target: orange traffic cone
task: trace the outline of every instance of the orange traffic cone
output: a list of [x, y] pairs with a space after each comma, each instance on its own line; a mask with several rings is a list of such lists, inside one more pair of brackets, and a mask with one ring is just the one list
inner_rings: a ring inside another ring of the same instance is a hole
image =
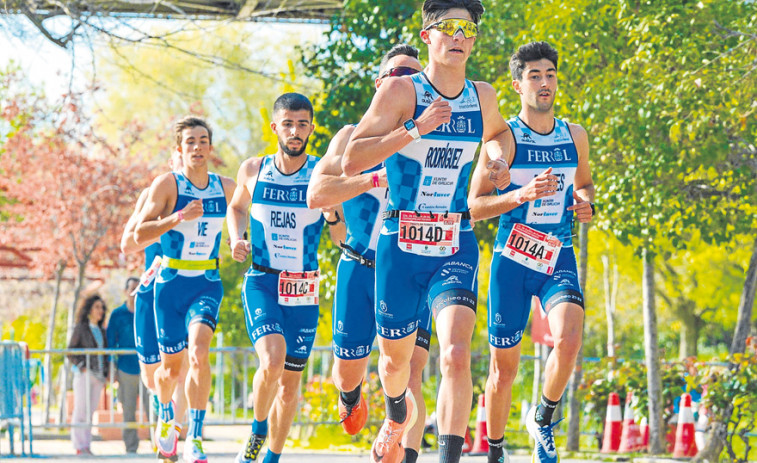
[[609, 394], [604, 432], [603, 443], [601, 453], [610, 453], [617, 452], [620, 446], [622, 427], [622, 420], [619, 395], [614, 392]]
[[481, 394], [478, 401], [477, 417], [475, 438], [471, 452], [471, 454], [488, 454], [489, 446], [488, 441], [486, 417], [485, 406], [485, 396]]
[[622, 426], [622, 430], [621, 441], [619, 449], [619, 453], [629, 453], [642, 449], [642, 438], [638, 424], [635, 423], [634, 418], [634, 412], [631, 406], [632, 393], [627, 393], [624, 416]]
[[471, 436], [470, 429], [469, 427], [466, 427], [466, 431], [464, 439], [465, 439], [462, 451], [463, 454], [467, 454], [470, 453], [473, 447], [472, 442]]
[[696, 456], [698, 450], [695, 441], [695, 430], [693, 414], [691, 408], [691, 398], [690, 394], [686, 393], [681, 396], [675, 442], [673, 454], [674, 458], [691, 457]]

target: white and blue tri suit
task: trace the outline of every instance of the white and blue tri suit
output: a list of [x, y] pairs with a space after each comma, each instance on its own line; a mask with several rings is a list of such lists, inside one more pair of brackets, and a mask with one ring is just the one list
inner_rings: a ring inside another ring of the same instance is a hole
[[[160, 353], [158, 345], [155, 321], [154, 302], [154, 277], [145, 285], [140, 282], [135, 298], [134, 334], [138, 357], [140, 362], [144, 364], [154, 364], [160, 362]], [[160, 258], [163, 255], [160, 243], [156, 242], [148, 246], [144, 250], [145, 264], [145, 271], [148, 270], [156, 257]]]
[[439, 96], [451, 104], [451, 120], [406, 146], [385, 161], [389, 188], [389, 199], [383, 227], [377, 244], [376, 295], [376, 318], [378, 334], [386, 339], [399, 339], [413, 334], [418, 326], [419, 315], [428, 307], [435, 317], [439, 311], [450, 305], [464, 305], [476, 311], [479, 248], [470, 224], [467, 197], [468, 180], [473, 161], [483, 134], [483, 122], [478, 94], [474, 84], [467, 80], [461, 92], [452, 98], [441, 95], [428, 80], [423, 72], [410, 77], [415, 87], [416, 101], [415, 119]]
[[213, 173], [208, 173], [208, 185], [202, 189], [194, 185], [181, 173], [173, 172], [177, 187], [177, 199], [173, 212], [181, 210], [191, 201], [201, 198], [203, 205], [203, 215], [197, 219], [184, 221], [162, 235], [160, 241], [163, 254], [162, 261], [155, 284], [155, 315], [160, 351], [170, 354], [179, 352], [186, 347], [189, 324], [202, 323], [214, 330], [218, 321], [219, 308], [224, 293], [218, 270], [218, 257], [221, 241], [222, 228], [226, 213], [227, 203], [221, 177]]
[[[307, 160], [299, 170], [289, 175], [281, 173], [275, 163], [275, 155], [267, 155], [262, 160], [252, 198], [250, 213], [250, 230], [252, 254], [252, 264], [245, 276], [242, 296], [248, 334], [253, 344], [259, 339], [270, 334], [281, 334], [285, 337], [287, 353], [284, 368], [291, 371], [303, 371], [314, 341], [319, 316], [318, 293], [318, 265], [317, 254], [324, 222], [320, 209], [309, 209], [306, 202], [307, 187], [315, 166], [319, 158], [307, 154]], [[288, 287], [307, 288], [308, 294], [298, 290], [289, 291]]]
[[[375, 187], [342, 203], [346, 228], [346, 242], [341, 245], [343, 252], [337, 267], [336, 289], [332, 314], [333, 350], [335, 356], [340, 359], [351, 360], [367, 357], [370, 353], [376, 334], [375, 311], [375, 261], [376, 247], [382, 224], [382, 217], [387, 205], [388, 191], [386, 187]], [[428, 350], [430, 342], [431, 318], [429, 310], [420, 315], [419, 328], [416, 344]], [[376, 172], [385, 167], [383, 163], [365, 172]]]
[[[578, 153], [567, 123], [557, 118], [551, 133], [541, 134], [531, 129], [520, 118], [516, 117], [507, 122], [513, 134], [516, 150], [510, 169], [511, 184], [503, 190], [498, 190], [499, 195], [523, 187], [549, 167], [559, 180], [556, 194], [527, 202], [500, 216], [499, 226], [495, 243], [490, 276], [488, 329], [490, 345], [499, 348], [514, 347], [520, 342], [530, 313], [532, 295], [539, 298], [546, 313], [558, 303], [570, 302], [583, 307], [583, 296], [578, 281], [576, 261], [572, 245], [573, 212], [566, 209], [573, 204], [574, 178], [578, 163]], [[557, 250], [544, 246], [544, 242], [559, 243]]]

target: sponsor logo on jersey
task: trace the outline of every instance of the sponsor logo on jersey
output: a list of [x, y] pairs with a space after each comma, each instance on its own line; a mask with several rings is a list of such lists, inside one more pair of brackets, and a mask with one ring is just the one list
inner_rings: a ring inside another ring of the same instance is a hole
[[433, 96], [429, 90], [425, 91], [421, 99], [422, 103], [427, 104], [431, 104], [433, 101]]
[[473, 121], [462, 114], [453, 119], [448, 123], [442, 124], [434, 130], [434, 133], [443, 133], [466, 134], [476, 134], [475, 130], [473, 126]]
[[467, 96], [459, 102], [458, 107], [461, 109], [469, 109], [476, 108], [478, 107], [478, 103], [475, 97], [473, 96]]
[[511, 336], [505, 337], [501, 337], [490, 334], [489, 339], [490, 344], [496, 347], [510, 347], [514, 346], [518, 344], [522, 338], [523, 330], [520, 330]]
[[560, 148], [556, 148], [552, 151], [529, 149], [527, 151], [527, 158], [528, 162], [546, 163], [553, 162], [572, 161], [567, 151], [561, 150]]
[[535, 143], [535, 140], [531, 137], [529, 133], [525, 132], [524, 131], [521, 135], [521, 142], [528, 143]]

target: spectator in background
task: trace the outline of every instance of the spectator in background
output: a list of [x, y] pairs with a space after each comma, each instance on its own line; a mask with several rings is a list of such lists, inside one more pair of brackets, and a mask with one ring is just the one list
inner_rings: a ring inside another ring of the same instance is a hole
[[[91, 455], [91, 427], [77, 427], [76, 424], [91, 422], [92, 413], [96, 410], [108, 373], [109, 365], [107, 355], [84, 355], [70, 354], [69, 359], [73, 365], [74, 376], [73, 380], [74, 402], [72, 420], [71, 439], [77, 455]], [[104, 301], [99, 295], [95, 294], [84, 299], [78, 311], [75, 327], [68, 346], [70, 348], [97, 348], [102, 349], [107, 346], [105, 332], [103, 325], [107, 309]]]
[[[130, 277], [126, 280], [125, 289], [125, 302], [113, 311], [110, 317], [107, 329], [107, 343], [110, 348], [132, 349], [136, 347], [134, 331], [135, 298], [133, 294], [140, 281], [134, 277]], [[136, 412], [141, 380], [138, 359], [136, 355], [115, 355], [115, 363], [117, 368], [115, 379], [118, 383], [118, 398], [122, 406], [124, 423], [134, 423], [136, 419]], [[127, 453], [136, 453], [139, 446], [139, 439], [136, 428], [125, 427], [123, 431], [123, 438]], [[149, 410], [149, 394], [145, 387], [142, 394], [143, 411]]]

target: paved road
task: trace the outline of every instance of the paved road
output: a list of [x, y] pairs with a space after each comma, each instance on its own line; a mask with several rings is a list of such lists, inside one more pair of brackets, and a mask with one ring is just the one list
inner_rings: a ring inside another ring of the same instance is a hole
[[[92, 450], [95, 455], [91, 457], [77, 457], [74, 453], [69, 439], [64, 435], [55, 436], [48, 434], [38, 436], [33, 447], [36, 458], [13, 458], [12, 462], [39, 463], [40, 459], [64, 463], [74, 463], [108, 461], [122, 461], [132, 463], [157, 463], [155, 456], [150, 451], [148, 441], [142, 441], [139, 454], [124, 455], [123, 441], [108, 441], [96, 440], [92, 442]], [[213, 427], [209, 426], [205, 430], [204, 448], [208, 455], [210, 463], [232, 463], [236, 454], [249, 431], [249, 426], [231, 426]], [[313, 451], [285, 448], [280, 462], [285, 463], [369, 463], [369, 455], [364, 451], [350, 452], [349, 448], [334, 448], [330, 451]], [[438, 462], [438, 454], [433, 452], [420, 455], [418, 462], [423, 463]], [[486, 463], [486, 456], [464, 456], [460, 463]], [[530, 455], [520, 454], [511, 456], [511, 463], [531, 463]], [[0, 457], [7, 456], [9, 449], [6, 436], [0, 439]], [[561, 459], [561, 463], [585, 463], [602, 460], [568, 459]], [[19, 443], [16, 443], [16, 455], [20, 450]]]

